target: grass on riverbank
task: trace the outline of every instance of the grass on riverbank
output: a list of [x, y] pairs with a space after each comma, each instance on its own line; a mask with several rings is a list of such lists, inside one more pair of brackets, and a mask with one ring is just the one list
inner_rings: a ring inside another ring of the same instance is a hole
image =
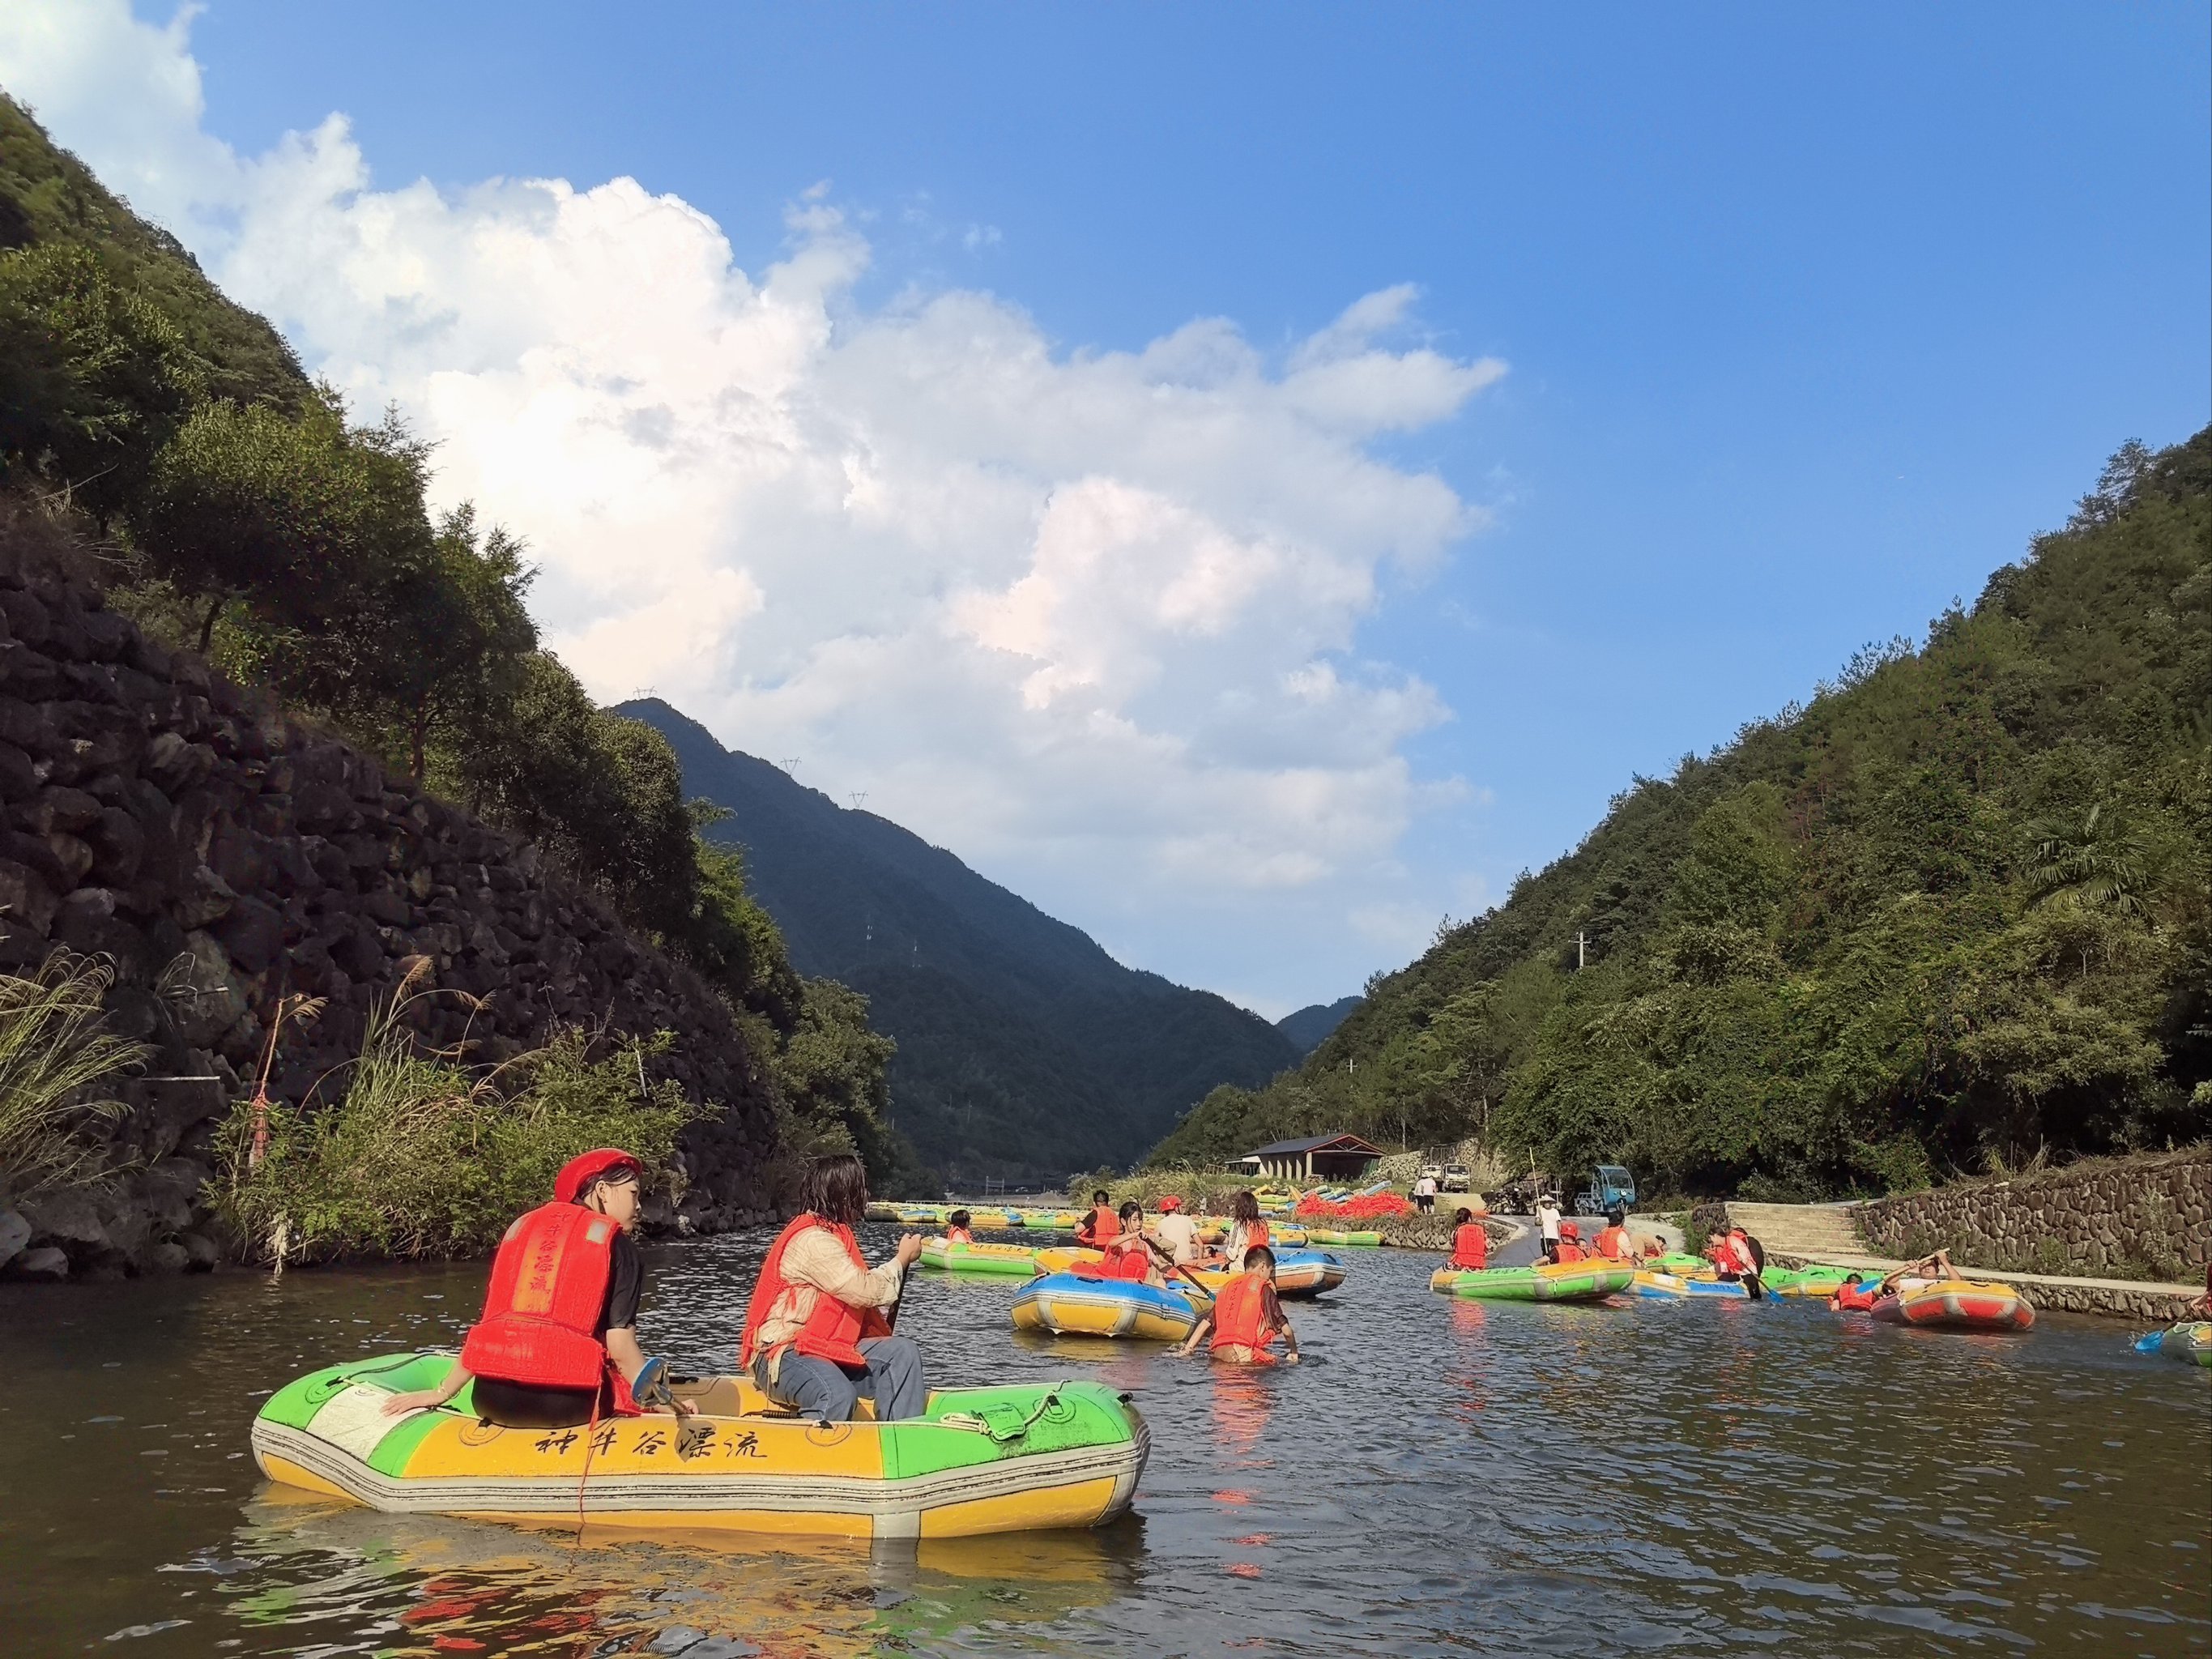
[[64, 951], [54, 952], [30, 975], [0, 975], [0, 1192], [13, 1199], [95, 1180], [105, 1170], [104, 1142], [90, 1131], [121, 1115], [123, 1103], [103, 1094], [106, 1085], [141, 1065], [149, 1050], [107, 1030], [102, 1003], [114, 976], [109, 964]]
[[[225, 1127], [226, 1177], [213, 1185], [219, 1212], [253, 1258], [269, 1261], [459, 1255], [490, 1248], [516, 1216], [548, 1200], [555, 1174], [569, 1158], [597, 1146], [618, 1146], [636, 1154], [650, 1173], [669, 1165], [678, 1133], [703, 1112], [673, 1082], [648, 1080], [644, 1066], [672, 1039], [604, 1041], [580, 1030], [561, 1031], [544, 1047], [494, 1068], [465, 1067], [452, 1054], [419, 1052], [403, 1017], [417, 994], [405, 986], [375, 1010], [343, 1098], [325, 1109], [240, 1102]], [[258, 1121], [267, 1129], [264, 1155], [252, 1162]]]

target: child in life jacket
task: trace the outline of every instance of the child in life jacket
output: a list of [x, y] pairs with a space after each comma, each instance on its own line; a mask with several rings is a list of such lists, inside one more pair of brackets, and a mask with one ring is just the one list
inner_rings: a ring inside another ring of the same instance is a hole
[[1462, 1206], [1456, 1211], [1453, 1250], [1448, 1265], [1454, 1271], [1481, 1271], [1486, 1269], [1488, 1237], [1486, 1229], [1477, 1220], [1469, 1208]]
[[1555, 1261], [1560, 1263], [1577, 1262], [1589, 1260], [1592, 1253], [1581, 1243], [1578, 1224], [1570, 1220], [1559, 1223], [1558, 1248]]
[[[1258, 1245], [1246, 1254], [1243, 1271], [1220, 1289], [1212, 1304], [1177, 1352], [1186, 1357], [1211, 1335], [1212, 1359], [1255, 1366], [1299, 1363], [1297, 1339], [1273, 1288], [1274, 1260], [1271, 1249]], [[1279, 1335], [1287, 1349], [1279, 1361], [1267, 1350]]]
[[947, 1218], [946, 1243], [953, 1244], [966, 1244], [973, 1243], [971, 1226], [972, 1219], [971, 1213], [963, 1208], [951, 1212]]

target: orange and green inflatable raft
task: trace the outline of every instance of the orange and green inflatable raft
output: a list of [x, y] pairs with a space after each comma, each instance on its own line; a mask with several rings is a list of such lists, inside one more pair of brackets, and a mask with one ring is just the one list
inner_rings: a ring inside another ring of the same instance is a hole
[[293, 1382], [264, 1403], [251, 1431], [255, 1457], [271, 1480], [389, 1512], [427, 1512], [538, 1524], [577, 1521], [636, 1528], [704, 1528], [881, 1539], [940, 1538], [1106, 1524], [1128, 1510], [1148, 1454], [1149, 1432], [1125, 1395], [1090, 1381], [933, 1391], [923, 1418], [892, 1423], [816, 1424], [770, 1407], [748, 1379], [719, 1376], [678, 1387], [697, 1413], [604, 1419], [593, 1426], [546, 1431], [503, 1428], [477, 1419], [466, 1386], [447, 1407], [390, 1418], [380, 1409], [391, 1394], [437, 1386], [455, 1361], [447, 1354], [401, 1354], [326, 1368]]

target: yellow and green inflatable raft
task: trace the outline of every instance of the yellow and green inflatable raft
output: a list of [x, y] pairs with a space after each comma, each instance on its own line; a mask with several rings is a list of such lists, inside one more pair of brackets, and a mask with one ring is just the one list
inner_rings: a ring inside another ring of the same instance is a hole
[[1448, 1267], [1437, 1271], [1431, 1279], [1433, 1290], [1463, 1298], [1544, 1302], [1595, 1301], [1633, 1285], [1638, 1272], [1631, 1266], [1599, 1260], [1457, 1272]]
[[427, 1512], [531, 1523], [584, 1516], [600, 1524], [892, 1539], [940, 1538], [1106, 1524], [1128, 1510], [1149, 1452], [1148, 1429], [1124, 1395], [1092, 1381], [933, 1391], [923, 1418], [894, 1423], [811, 1423], [770, 1407], [748, 1380], [722, 1376], [680, 1388], [698, 1414], [604, 1419], [592, 1429], [514, 1430], [478, 1421], [466, 1387], [448, 1407], [390, 1418], [381, 1409], [390, 1394], [437, 1385], [454, 1362], [450, 1355], [405, 1354], [328, 1367], [293, 1382], [266, 1401], [252, 1426], [252, 1447], [270, 1480], [390, 1512]]
[[1000, 1275], [1028, 1278], [1036, 1273], [1036, 1251], [1031, 1247], [985, 1243], [952, 1243], [940, 1237], [924, 1240], [918, 1260], [923, 1267], [954, 1273]]

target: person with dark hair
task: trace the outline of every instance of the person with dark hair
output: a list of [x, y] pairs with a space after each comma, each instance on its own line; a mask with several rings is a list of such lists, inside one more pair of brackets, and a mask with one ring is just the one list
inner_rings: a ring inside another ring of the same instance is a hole
[[1231, 1225], [1224, 1247], [1224, 1259], [1230, 1263], [1242, 1262], [1249, 1250], [1270, 1247], [1272, 1240], [1268, 1224], [1262, 1219], [1256, 1195], [1248, 1189], [1237, 1192], [1231, 1203]]
[[1273, 1287], [1274, 1258], [1270, 1249], [1257, 1245], [1243, 1258], [1243, 1271], [1220, 1289], [1212, 1304], [1177, 1352], [1186, 1357], [1211, 1334], [1211, 1358], [1233, 1364], [1265, 1365], [1279, 1363], [1267, 1350], [1279, 1335], [1285, 1340], [1287, 1351], [1280, 1363], [1297, 1364], [1299, 1358], [1297, 1341]]
[[1486, 1228], [1475, 1218], [1470, 1207], [1462, 1206], [1456, 1209], [1453, 1248], [1448, 1266], [1455, 1271], [1482, 1271], [1487, 1268], [1488, 1235]]
[[1145, 1234], [1142, 1206], [1134, 1200], [1127, 1200], [1121, 1206], [1116, 1217], [1118, 1231], [1103, 1246], [1103, 1258], [1099, 1269], [1103, 1276], [1140, 1282], [1162, 1282], [1152, 1260], [1155, 1245]]
[[1079, 1245], [1103, 1249], [1108, 1243], [1117, 1237], [1120, 1230], [1118, 1218], [1111, 1205], [1109, 1193], [1104, 1189], [1096, 1189], [1092, 1194], [1091, 1207], [1079, 1224], [1074, 1237]]
[[1614, 1262], [1633, 1262], [1636, 1253], [1625, 1224], [1625, 1212], [1617, 1206], [1606, 1212], [1606, 1225], [1596, 1236], [1595, 1250], [1597, 1255]]
[[740, 1344], [739, 1361], [769, 1399], [819, 1422], [850, 1421], [860, 1397], [872, 1398], [879, 1422], [919, 1417], [927, 1404], [921, 1349], [912, 1339], [893, 1335], [887, 1314], [900, 1300], [907, 1269], [919, 1255], [923, 1240], [911, 1232], [902, 1237], [892, 1259], [871, 1270], [863, 1259], [854, 1231], [868, 1202], [865, 1169], [859, 1157], [818, 1159], [809, 1174], [807, 1209], [787, 1225], [771, 1246], [750, 1303]]
[[637, 1158], [617, 1148], [600, 1148], [571, 1159], [555, 1178], [553, 1201], [522, 1216], [507, 1230], [495, 1259], [483, 1317], [469, 1334], [459, 1359], [439, 1388], [393, 1395], [382, 1407], [391, 1415], [444, 1405], [473, 1378], [472, 1406], [483, 1420], [519, 1429], [559, 1429], [647, 1409], [688, 1414], [693, 1408], [669, 1395], [663, 1361], [644, 1355], [635, 1329], [643, 1284], [642, 1262], [631, 1237], [638, 1223], [642, 1170]]
[[969, 1211], [963, 1208], [952, 1211], [947, 1217], [947, 1231], [945, 1236], [948, 1243], [972, 1243], [972, 1216]]

